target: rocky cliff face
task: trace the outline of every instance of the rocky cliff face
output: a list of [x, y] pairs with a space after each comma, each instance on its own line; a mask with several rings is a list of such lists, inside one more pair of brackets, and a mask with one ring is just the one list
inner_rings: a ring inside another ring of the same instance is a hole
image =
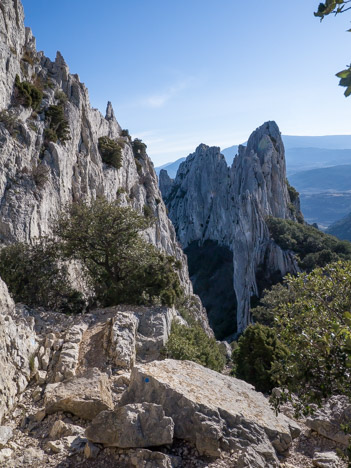
[[[112, 106], [109, 102], [105, 117], [97, 110], [90, 106], [88, 91], [77, 75], [70, 74], [68, 66], [59, 52], [54, 62], [36, 51], [35, 40], [30, 29], [24, 27], [24, 13], [20, 0], [3, 0], [0, 6], [0, 163], [0, 243], [19, 241], [30, 242], [33, 238], [50, 233], [51, 223], [56, 214], [67, 203], [81, 199], [90, 200], [102, 194], [109, 200], [119, 199], [122, 204], [128, 204], [142, 213], [145, 205], [150, 207], [156, 220], [154, 227], [147, 231], [149, 241], [164, 251], [180, 260], [182, 264], [181, 279], [187, 292], [191, 294], [192, 288], [188, 276], [186, 261], [183, 253], [177, 242], [173, 227], [167, 216], [152, 163], [146, 154], [138, 153], [135, 158], [129, 136], [122, 136], [121, 128], [115, 118]], [[43, 133], [48, 129], [47, 110], [49, 106], [62, 104], [69, 127], [70, 139], [65, 142], [48, 142]], [[43, 103], [37, 111], [20, 104], [15, 86], [16, 74], [22, 81], [27, 81], [44, 91]], [[98, 138], [104, 136], [118, 141], [122, 147], [122, 166], [119, 170], [102, 162], [98, 147]]]
[[180, 166], [176, 177], [170, 188], [170, 180], [164, 172], [160, 174], [160, 187], [168, 187], [164, 195], [170, 218], [175, 226], [178, 238], [186, 252], [195, 245], [203, 245], [205, 241], [212, 241], [230, 250], [233, 260], [233, 288], [235, 292], [237, 305], [237, 331], [242, 332], [250, 321], [250, 300], [260, 295], [260, 289], [271, 282], [273, 277], [282, 277], [288, 272], [296, 273], [297, 267], [292, 254], [283, 251], [271, 240], [265, 221], [265, 216], [271, 216], [295, 220], [300, 213], [298, 199], [292, 204], [287, 185], [284, 147], [278, 127], [274, 122], [267, 122], [255, 131], [251, 136], [246, 147], [241, 146], [231, 168], [229, 168], [219, 148], [201, 145]]
[[6, 412], [14, 406], [18, 394], [23, 392], [27, 386], [33, 370], [34, 362], [34, 357], [38, 347], [36, 336], [34, 329], [34, 319], [25, 314], [17, 313], [13, 301], [9, 295], [5, 284], [0, 278], [0, 392], [1, 396], [0, 401], [0, 424]]

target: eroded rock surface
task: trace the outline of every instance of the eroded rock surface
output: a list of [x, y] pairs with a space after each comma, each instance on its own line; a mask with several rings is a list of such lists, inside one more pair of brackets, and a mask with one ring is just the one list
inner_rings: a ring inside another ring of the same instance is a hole
[[15, 306], [9, 294], [5, 284], [0, 278], [0, 424], [5, 413], [13, 408], [16, 402], [18, 395], [24, 391], [27, 386], [35, 365], [34, 356], [38, 346], [35, 333], [33, 329], [34, 325], [34, 321], [30, 318], [16, 313]]
[[293, 421], [281, 415], [276, 417], [264, 396], [254, 391], [252, 386], [242, 381], [222, 375], [189, 361], [164, 360], [134, 367], [129, 388], [122, 397], [120, 404], [147, 402], [162, 405], [166, 414], [174, 420], [175, 426], [174, 431], [175, 437], [193, 442], [201, 455], [218, 456], [221, 450], [245, 450], [249, 445], [263, 457], [268, 466], [278, 466], [276, 452], [283, 453], [288, 450], [292, 442], [291, 432], [298, 429]]
[[101, 374], [98, 370], [92, 369], [82, 377], [74, 377], [64, 382], [47, 385], [45, 392], [45, 412], [49, 414], [60, 411], [69, 412], [83, 419], [91, 420], [101, 412], [107, 409], [111, 409], [113, 406], [110, 384], [105, 374]]
[[[0, 6], [0, 167], [0, 245], [18, 241], [32, 242], [34, 238], [51, 233], [54, 217], [69, 203], [80, 200], [90, 201], [99, 196], [105, 196], [109, 201], [117, 200], [123, 205], [129, 205], [142, 214], [146, 205], [156, 222], [145, 233], [147, 240], [164, 252], [180, 260], [180, 278], [186, 294], [192, 294], [192, 286], [189, 278], [186, 259], [176, 237], [173, 225], [167, 215], [152, 162], [145, 152], [133, 152], [132, 141], [116, 120], [112, 105], [108, 103], [105, 116], [90, 106], [88, 90], [76, 74], [71, 74], [67, 64], [59, 51], [54, 62], [36, 49], [36, 42], [30, 29], [24, 27], [24, 11], [20, 0], [3, 0]], [[48, 127], [47, 112], [50, 106], [62, 106], [69, 128], [69, 140], [48, 141], [44, 134]], [[16, 74], [22, 82], [27, 81], [44, 91], [44, 97], [39, 109], [24, 106], [15, 86]], [[119, 169], [103, 162], [98, 146], [99, 137], [107, 137], [120, 143], [123, 166]], [[76, 268], [75, 281], [84, 291], [84, 282]], [[199, 319], [206, 323], [206, 316], [200, 307], [198, 313]]]
[[259, 296], [261, 287], [265, 287], [277, 277], [281, 278], [288, 272], [297, 273], [297, 266], [292, 254], [281, 250], [271, 239], [264, 218], [270, 216], [295, 220], [300, 216], [299, 201], [290, 199], [286, 179], [285, 152], [279, 129], [275, 122], [267, 122], [252, 133], [246, 147], [241, 146], [231, 168], [227, 164], [218, 147], [211, 147], [201, 144], [179, 167], [175, 180], [172, 184], [163, 172], [160, 185], [164, 191], [164, 198], [169, 211], [169, 215], [176, 229], [177, 236], [184, 249], [196, 241], [201, 245], [206, 241], [213, 241], [229, 249], [233, 256], [233, 285], [237, 302], [237, 332], [243, 332], [250, 320], [250, 303], [252, 296]]
[[321, 435], [345, 446], [348, 446], [351, 440], [351, 436], [342, 430], [342, 426], [350, 424], [351, 420], [351, 404], [349, 399], [345, 396], [340, 395], [331, 397], [326, 404], [325, 404], [306, 420], [306, 425]]
[[171, 417], [166, 417], [162, 406], [151, 403], [140, 403], [138, 404], [131, 404], [120, 407], [114, 411], [103, 411], [95, 418], [85, 432], [87, 438], [93, 442], [115, 447], [126, 448], [142, 448], [169, 444], [173, 443], [174, 423]]

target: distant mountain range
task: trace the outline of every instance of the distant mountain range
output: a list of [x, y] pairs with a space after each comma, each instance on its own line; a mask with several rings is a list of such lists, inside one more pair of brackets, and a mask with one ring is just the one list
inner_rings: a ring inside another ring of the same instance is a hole
[[329, 167], [313, 169], [305, 171], [298, 172], [289, 176], [289, 183], [293, 186], [301, 193], [317, 193], [330, 191], [331, 192], [345, 192], [350, 191], [351, 195], [351, 164], [347, 165], [340, 165]]
[[[351, 164], [351, 135], [325, 136], [296, 136], [282, 135], [286, 153], [287, 169], [288, 175], [301, 171], [316, 168], [347, 164]], [[166, 169], [170, 177], [174, 178], [179, 166], [186, 158], [185, 157], [155, 168], [157, 175], [161, 169]], [[234, 145], [224, 149], [220, 152], [225, 156], [228, 165], [231, 165], [234, 158], [238, 151], [238, 145]]]
[[182, 162], [187, 158], [183, 157], [173, 162], [164, 164], [165, 165], [160, 166], [155, 168], [156, 174], [159, 175], [160, 170], [164, 169], [168, 171], [167, 172], [170, 178], [174, 179], [175, 178], [179, 167]]
[[[323, 136], [295, 136], [283, 135], [282, 138], [285, 146], [287, 169], [287, 174], [289, 181], [301, 194], [301, 207], [306, 220], [311, 223], [317, 222], [324, 229], [333, 223], [351, 212], [351, 135]], [[179, 165], [187, 158], [181, 158], [175, 161], [156, 168], [157, 175], [161, 169], [166, 169], [170, 178], [175, 178]], [[228, 165], [232, 164], [234, 158], [238, 151], [238, 145], [234, 145], [220, 151], [225, 157]]]

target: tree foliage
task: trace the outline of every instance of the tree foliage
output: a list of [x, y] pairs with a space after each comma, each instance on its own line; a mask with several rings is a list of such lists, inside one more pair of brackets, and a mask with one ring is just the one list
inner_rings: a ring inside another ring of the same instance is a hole
[[153, 246], [142, 238], [140, 234], [152, 224], [153, 220], [139, 214], [131, 208], [119, 206], [116, 202], [109, 202], [103, 198], [99, 198], [90, 205], [83, 203], [76, 203], [70, 206], [66, 212], [62, 214], [57, 223], [55, 231], [62, 242], [62, 247], [65, 257], [78, 259], [85, 265], [96, 293], [97, 299], [102, 305], [107, 306], [123, 303], [148, 304], [160, 302], [166, 305], [172, 305], [177, 297], [181, 295], [180, 281], [176, 269], [177, 263], [174, 258], [164, 255]]
[[272, 366], [276, 368], [278, 364], [284, 366], [285, 359], [289, 353], [288, 349], [278, 338], [275, 330], [267, 326], [260, 324], [251, 324], [245, 331], [238, 341], [238, 345], [234, 350], [232, 356], [234, 364], [233, 375], [254, 385], [257, 391], [268, 392], [272, 390], [276, 385], [275, 377], [272, 373]]
[[69, 124], [67, 119], [65, 118], [63, 104], [53, 105], [48, 108], [45, 115], [46, 118], [49, 122], [49, 128], [45, 132], [45, 139], [48, 141], [58, 142], [56, 141], [59, 140], [63, 143], [69, 140], [70, 138]]
[[16, 75], [15, 80], [16, 98], [17, 102], [25, 107], [32, 107], [33, 110], [38, 110], [40, 107], [42, 101], [43, 95], [42, 91], [31, 83], [26, 81], [21, 82], [19, 77], [20, 76]]
[[69, 278], [67, 265], [59, 261], [59, 252], [56, 244], [48, 239], [41, 239], [41, 241], [33, 245], [21, 243], [14, 244], [3, 248], [0, 253], [0, 276], [6, 283], [15, 302], [21, 302], [33, 307], [38, 306], [48, 308], [67, 313], [77, 313], [82, 311], [85, 304], [81, 294], [72, 288]]
[[[301, 273], [297, 277], [287, 276], [284, 286], [280, 285], [275, 286], [266, 293], [262, 304], [256, 311], [256, 317], [263, 317], [263, 321], [272, 324], [277, 334], [278, 339], [289, 349], [289, 353], [285, 356], [284, 367], [277, 363], [272, 365], [272, 378], [281, 386], [298, 395], [304, 407], [308, 409], [308, 405], [313, 402], [319, 402], [324, 398], [336, 394], [351, 394], [351, 262], [338, 262], [314, 270], [310, 273]], [[281, 294], [283, 287], [285, 292]]]
[[146, 153], [147, 146], [141, 139], [135, 138], [132, 143], [132, 147], [133, 151], [135, 157], [142, 156], [144, 156]]
[[164, 348], [163, 353], [165, 357], [180, 360], [191, 360], [218, 372], [222, 371], [226, 360], [224, 355], [215, 339], [207, 336], [206, 332], [202, 329], [200, 325], [194, 322], [189, 326], [183, 325], [173, 320], [170, 336]]
[[342, 241], [330, 235], [324, 233], [313, 226], [305, 225], [288, 220], [278, 218], [268, 217], [266, 221], [268, 227], [271, 235], [275, 242], [284, 250], [291, 250], [297, 254], [298, 264], [303, 270], [310, 271], [315, 268], [324, 266], [331, 262], [342, 260], [351, 260], [351, 243], [347, 241]]
[[106, 136], [98, 138], [98, 148], [103, 161], [103, 162], [112, 166], [118, 170], [122, 165], [122, 146], [117, 141], [113, 140]]
[[[347, 11], [351, 9], [351, 6], [347, 6], [351, 1], [351, 0], [327, 0], [323, 3], [320, 3], [318, 9], [314, 14], [322, 20], [323, 20], [325, 16], [332, 14], [336, 15]], [[339, 85], [346, 88], [344, 95], [347, 97], [351, 94], [351, 64], [345, 69], [335, 75], [340, 79]], [[347, 31], [350, 32], [351, 28]]]

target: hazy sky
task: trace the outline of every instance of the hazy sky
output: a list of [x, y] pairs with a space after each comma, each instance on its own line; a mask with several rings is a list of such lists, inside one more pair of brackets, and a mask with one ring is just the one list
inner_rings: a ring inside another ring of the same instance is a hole
[[112, 101], [118, 121], [123, 128], [128, 128], [133, 136], [142, 138], [148, 146], [148, 152], [156, 166], [190, 154], [200, 142], [225, 147], [245, 141], [253, 130], [267, 120], [276, 120], [283, 134], [301, 135], [351, 134], [351, 98], [345, 99], [335, 74], [351, 61], [351, 34], [344, 31], [350, 28], [351, 14], [327, 18], [321, 23], [313, 15], [319, 0], [254, 0], [248, 1], [230, 0], [23, 0], [26, 17], [26, 25], [31, 27], [37, 39], [37, 47], [53, 60], [57, 50], [61, 51], [72, 73], [77, 73], [89, 89], [91, 103], [104, 113], [107, 100]]

